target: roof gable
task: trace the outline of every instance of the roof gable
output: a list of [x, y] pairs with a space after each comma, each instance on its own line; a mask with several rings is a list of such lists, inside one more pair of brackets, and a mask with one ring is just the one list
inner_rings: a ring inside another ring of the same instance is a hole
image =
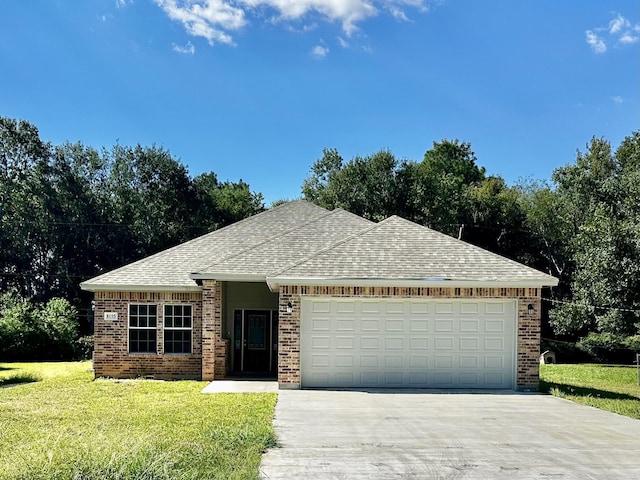
[[236, 253], [202, 269], [200, 273], [207, 276], [234, 275], [269, 275], [288, 268], [302, 260], [334, 244], [375, 224], [370, 221], [342, 209], [336, 209], [310, 221], [305, 224], [299, 225], [284, 234], [269, 238], [240, 252]]
[[199, 271], [203, 266], [212, 264], [238, 252], [260, 243], [267, 239], [276, 237], [310, 221], [328, 214], [328, 210], [304, 201], [292, 201], [232, 224], [166, 250], [88, 280], [81, 284], [82, 288], [89, 290], [121, 288], [156, 289], [163, 287], [171, 287], [175, 289], [198, 289], [195, 282], [189, 273]]

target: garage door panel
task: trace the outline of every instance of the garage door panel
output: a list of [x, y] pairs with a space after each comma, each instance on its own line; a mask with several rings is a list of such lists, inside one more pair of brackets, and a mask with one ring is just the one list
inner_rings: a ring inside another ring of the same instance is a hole
[[339, 354], [334, 356], [335, 360], [335, 366], [339, 368], [342, 367], [351, 367], [355, 366], [354, 355], [349, 355]]
[[338, 349], [354, 349], [355, 338], [352, 336], [336, 336], [335, 339], [335, 348]]
[[363, 318], [361, 322], [361, 331], [366, 332], [379, 332], [380, 330], [380, 320], [377, 319]]
[[336, 304], [336, 312], [340, 314], [342, 313], [346, 313], [351, 314], [355, 313], [355, 302], [351, 301], [344, 301]]
[[331, 303], [332, 302], [328, 301], [317, 300], [312, 303], [312, 312], [317, 314], [318, 313], [330, 313], [331, 309]]
[[503, 303], [499, 303], [495, 302], [497, 303], [485, 303], [485, 310], [487, 314], [503, 314], [504, 312], [505, 305]]
[[464, 388], [472, 388], [476, 386], [480, 383], [478, 374], [474, 372], [461, 372], [458, 377], [460, 385]]
[[379, 365], [379, 356], [377, 355], [364, 355], [364, 354], [360, 356], [360, 363], [361, 367], [369, 368], [373, 367], [377, 368]]
[[356, 381], [354, 374], [351, 372], [336, 372], [335, 376], [336, 382], [336, 386], [341, 387], [346, 387], [354, 385], [358, 387], [360, 382]]
[[470, 333], [475, 332], [480, 332], [480, 322], [478, 318], [464, 318], [459, 320], [459, 332], [466, 332]]
[[400, 318], [387, 318], [385, 325], [385, 331], [390, 332], [404, 332], [405, 328], [404, 323], [404, 319]]
[[453, 372], [434, 372], [434, 388], [454, 388], [453, 376]]
[[404, 386], [404, 376], [403, 372], [397, 371], [393, 372], [386, 371], [384, 377], [384, 386]]
[[478, 350], [480, 343], [480, 339], [476, 337], [459, 337], [459, 346], [460, 350]]
[[427, 319], [421, 318], [411, 318], [409, 322], [410, 322], [410, 331], [413, 332], [428, 332], [429, 330], [429, 322]]
[[464, 315], [474, 315], [478, 314], [480, 310], [480, 305], [476, 302], [468, 302], [460, 305], [460, 313]]
[[417, 387], [440, 388], [513, 388], [515, 373], [515, 339], [516, 301], [417, 300], [333, 299], [305, 297], [302, 301], [301, 330], [301, 370], [303, 387]]
[[362, 301], [361, 306], [361, 310], [362, 314], [372, 313], [373, 314], [379, 314], [380, 312], [380, 303], [377, 301]]
[[453, 313], [454, 309], [454, 307], [453, 303], [446, 303], [442, 302], [440, 303], [436, 303], [435, 306], [435, 312], [436, 314], [440, 314]]
[[360, 337], [360, 345], [361, 349], [373, 349], [378, 350], [381, 346], [379, 337]]
[[327, 354], [322, 355], [320, 354], [315, 354], [311, 356], [311, 366], [314, 367], [329, 367], [330, 363], [331, 355]]
[[330, 330], [330, 326], [331, 322], [329, 318], [314, 318], [312, 321], [312, 330], [315, 332], [327, 332]]
[[331, 337], [327, 336], [314, 335], [311, 340], [312, 349], [313, 348], [317, 350], [322, 349], [329, 349], [331, 345]]
[[385, 355], [384, 358], [385, 361], [384, 364], [386, 368], [402, 368], [403, 366], [403, 361], [404, 357], [401, 355]]
[[336, 331], [355, 331], [355, 321], [354, 317], [350, 317], [346, 318], [340, 318], [336, 319], [335, 327]]
[[400, 350], [404, 348], [404, 337], [394, 337], [386, 336], [384, 339], [384, 344], [387, 350]]
[[378, 372], [362, 372], [361, 377], [360, 386], [380, 386], [380, 381]]
[[485, 338], [485, 350], [494, 351], [500, 351], [504, 350], [504, 339], [501, 337], [489, 337]]
[[501, 319], [486, 319], [485, 322], [485, 326], [484, 331], [488, 333], [500, 333], [505, 332], [505, 321]]
[[428, 314], [429, 312], [429, 308], [430, 304], [429, 303], [421, 302], [412, 302], [410, 303], [409, 304], [409, 313], [413, 315], [421, 315]]
[[454, 319], [452, 318], [442, 319], [443, 318], [439, 318], [435, 320], [435, 331], [438, 332], [453, 332], [454, 330]]
[[391, 301], [386, 301], [388, 302], [384, 302], [385, 308], [385, 310], [388, 315], [399, 314], [403, 314], [404, 312], [405, 303], [403, 302]]
[[454, 338], [452, 337], [436, 337], [434, 342], [434, 346], [435, 350], [452, 350], [453, 348], [454, 342]]
[[505, 357], [500, 355], [501, 356], [484, 356], [484, 365], [485, 369], [502, 369], [505, 367], [506, 359]]

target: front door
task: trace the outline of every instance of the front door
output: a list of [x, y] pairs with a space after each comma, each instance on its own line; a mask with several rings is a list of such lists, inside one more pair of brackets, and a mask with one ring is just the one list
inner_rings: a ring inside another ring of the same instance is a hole
[[277, 363], [277, 312], [266, 310], [236, 310], [234, 317], [234, 370], [239, 372], [258, 373], [276, 372], [275, 367]]

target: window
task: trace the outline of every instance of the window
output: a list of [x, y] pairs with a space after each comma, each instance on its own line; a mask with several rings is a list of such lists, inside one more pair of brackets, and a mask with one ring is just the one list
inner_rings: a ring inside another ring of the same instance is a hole
[[135, 304], [129, 305], [129, 353], [157, 353], [157, 305]]
[[192, 305], [164, 305], [164, 353], [191, 353], [192, 343]]

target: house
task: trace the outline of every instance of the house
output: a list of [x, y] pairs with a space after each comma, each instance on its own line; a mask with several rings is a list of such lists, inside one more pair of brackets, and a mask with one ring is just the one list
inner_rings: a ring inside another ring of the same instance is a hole
[[391, 387], [537, 389], [539, 378], [541, 288], [558, 284], [554, 277], [396, 216], [374, 223], [341, 209], [330, 211], [303, 201], [292, 201], [82, 283], [82, 288], [95, 293], [95, 376], [115, 377], [150, 375], [160, 378], [220, 379], [234, 375], [270, 375], [277, 378], [280, 388], [321, 387]]

